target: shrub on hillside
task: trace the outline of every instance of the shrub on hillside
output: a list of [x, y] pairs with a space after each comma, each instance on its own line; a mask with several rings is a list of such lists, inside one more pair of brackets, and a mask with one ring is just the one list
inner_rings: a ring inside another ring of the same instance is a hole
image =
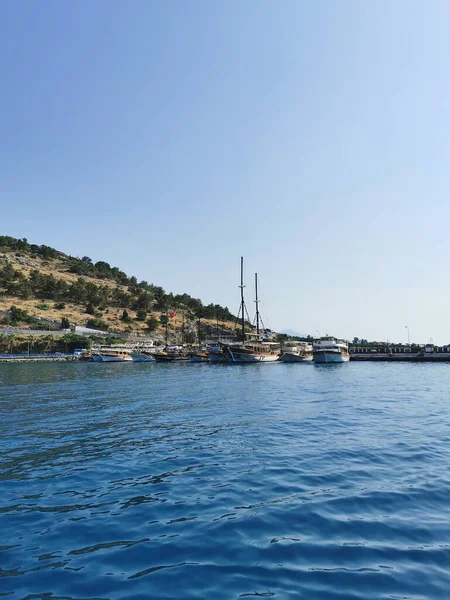
[[18, 323], [29, 323], [32, 318], [25, 310], [18, 308], [14, 305], [10, 307], [10, 316], [12, 321]]
[[47, 311], [51, 308], [50, 307], [48, 304], [44, 303], [38, 303], [40, 304], [36, 304], [36, 308], [40, 309], [39, 310]]
[[159, 322], [156, 318], [152, 316], [146, 321], [147, 329], [151, 332], [155, 331], [158, 328]]
[[95, 307], [92, 302], [89, 302], [86, 307], [85, 312], [88, 314], [95, 315], [96, 313]]
[[92, 319], [88, 319], [87, 324], [86, 322], [86, 327], [94, 329], [104, 330], [108, 330], [109, 326], [110, 325], [100, 318], [94, 318]]

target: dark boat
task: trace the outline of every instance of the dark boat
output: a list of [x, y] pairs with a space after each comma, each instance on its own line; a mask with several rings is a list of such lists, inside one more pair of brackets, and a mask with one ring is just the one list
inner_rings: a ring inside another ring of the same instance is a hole
[[190, 356], [181, 352], [163, 352], [161, 353], [156, 353], [152, 355], [157, 362], [168, 362], [181, 361], [185, 361], [189, 360]]
[[256, 339], [246, 341], [245, 320], [245, 315], [249, 319], [245, 303], [244, 296], [243, 259], [241, 256], [241, 270], [240, 268], [241, 279], [239, 287], [241, 291], [241, 303], [238, 315], [241, 321], [241, 333], [242, 339], [240, 344], [236, 345], [228, 345], [223, 348], [221, 353], [210, 354], [210, 359], [215, 362], [251, 363], [270, 362], [276, 362], [280, 360], [280, 344], [266, 340], [260, 336], [260, 323], [264, 326], [259, 312], [258, 281], [257, 275], [255, 272], [255, 293], [256, 315]]

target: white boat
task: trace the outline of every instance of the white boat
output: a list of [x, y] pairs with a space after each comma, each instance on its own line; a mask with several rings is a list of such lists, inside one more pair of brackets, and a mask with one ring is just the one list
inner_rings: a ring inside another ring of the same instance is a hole
[[130, 355], [134, 363], [135, 362], [153, 362], [155, 361], [154, 357], [148, 354], [137, 353], [131, 352]]
[[260, 341], [252, 341], [254, 342], [249, 342], [242, 346], [230, 346], [226, 348], [232, 363], [245, 363], [268, 362], [275, 362], [280, 360], [280, 345], [274, 342]]
[[313, 361], [313, 345], [307, 342], [296, 341], [292, 340], [293, 341], [287, 341], [282, 348], [282, 356], [281, 360], [284, 362], [307, 363]]
[[133, 360], [132, 356], [127, 352], [116, 350], [102, 350], [97, 352], [93, 352], [91, 356], [94, 362], [132, 362]]
[[327, 363], [341, 363], [349, 361], [348, 343], [344, 340], [336, 338], [332, 336], [327, 336], [325, 337], [321, 337], [320, 340], [316, 340], [313, 345], [313, 354], [314, 362], [322, 364]]

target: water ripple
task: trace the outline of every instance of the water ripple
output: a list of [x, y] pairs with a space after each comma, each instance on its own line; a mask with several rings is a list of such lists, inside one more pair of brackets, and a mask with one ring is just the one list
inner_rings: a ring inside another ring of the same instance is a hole
[[44, 600], [122, 600], [126, 598], [168, 598], [305, 598], [309, 600], [442, 599], [448, 597], [450, 554], [450, 410], [447, 394], [450, 378], [446, 365], [347, 364], [340, 368], [294, 368], [290, 365], [263, 366], [161, 365], [146, 363], [138, 365], [53, 364], [49, 365], [0, 365], [0, 488], [0, 597], [37, 598]]

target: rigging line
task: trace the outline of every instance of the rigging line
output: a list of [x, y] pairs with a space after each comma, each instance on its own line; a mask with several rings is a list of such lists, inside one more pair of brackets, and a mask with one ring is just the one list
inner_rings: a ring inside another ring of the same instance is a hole
[[263, 331], [264, 330], [266, 329], [265, 324], [262, 318], [261, 313], [259, 316], [260, 322], [262, 326]]
[[234, 323], [235, 327], [235, 329], [240, 321], [241, 309], [242, 308], [240, 303], [236, 318]]
[[[260, 329], [266, 329], [263, 319], [261, 315], [261, 313], [259, 313], [259, 320], [261, 325]], [[255, 327], [256, 319], [256, 314], [253, 320], [252, 325], [254, 327]]]

